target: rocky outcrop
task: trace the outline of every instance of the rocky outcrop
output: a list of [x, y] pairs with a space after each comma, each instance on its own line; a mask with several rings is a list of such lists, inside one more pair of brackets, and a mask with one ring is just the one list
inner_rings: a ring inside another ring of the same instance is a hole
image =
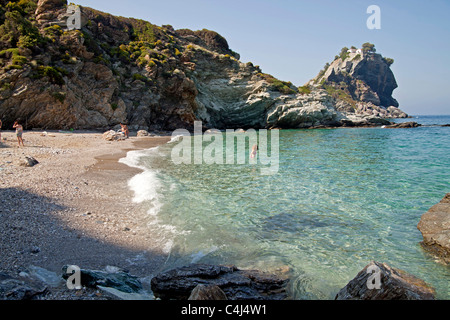
[[[393, 268], [386, 264], [377, 262], [371, 262], [352, 280], [336, 295], [336, 300], [434, 300], [434, 290], [422, 280], [399, 269]], [[378, 280], [370, 278], [375, 274], [379, 274], [379, 287], [375, 282]]]
[[422, 126], [416, 122], [405, 122], [403, 123], [398, 123], [384, 126], [384, 128], [416, 128]]
[[398, 109], [399, 103], [392, 97], [392, 93], [398, 86], [390, 65], [382, 55], [375, 53], [368, 53], [351, 53], [342, 57], [338, 57], [330, 64], [314, 79], [308, 84], [316, 86], [328, 87], [331, 92], [335, 93], [339, 96], [338, 100], [350, 102], [353, 101], [365, 103], [355, 108], [357, 113], [372, 109], [376, 112], [386, 113], [387, 115], [394, 114], [398, 117], [405, 117], [406, 115]]
[[286, 287], [288, 280], [279, 276], [268, 274], [253, 270], [241, 270], [233, 266], [222, 266], [198, 264], [193, 264], [164, 272], [158, 275], [151, 280], [151, 288], [156, 297], [165, 300], [169, 299], [184, 300], [188, 299], [195, 288], [200, 285], [209, 286], [217, 286], [224, 292], [228, 300], [282, 300], [287, 298]]
[[422, 217], [417, 227], [422, 234], [423, 238], [422, 246], [442, 261], [448, 264], [450, 263], [450, 192], [444, 196], [441, 202], [430, 208]]

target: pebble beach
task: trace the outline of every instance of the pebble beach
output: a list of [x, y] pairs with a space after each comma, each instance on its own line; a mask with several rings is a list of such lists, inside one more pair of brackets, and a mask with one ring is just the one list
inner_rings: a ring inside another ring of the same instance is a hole
[[[128, 151], [151, 148], [170, 141], [170, 136], [140, 137], [132, 134], [129, 139], [120, 141], [105, 141], [99, 132], [24, 132], [25, 147], [18, 147], [17, 140], [13, 131], [3, 131], [1, 136], [0, 153], [0, 233], [2, 238], [0, 244], [0, 271], [15, 275], [31, 266], [35, 266], [59, 273], [64, 265], [70, 264], [90, 269], [102, 269], [109, 265], [125, 269], [137, 276], [148, 277], [159, 271], [166, 258], [158, 242], [153, 236], [144, 222], [146, 211], [137, 204], [132, 202], [133, 195], [126, 182], [140, 170], [119, 163], [119, 159], [125, 157]], [[24, 157], [31, 157], [37, 160], [38, 164], [32, 167], [23, 167]]]

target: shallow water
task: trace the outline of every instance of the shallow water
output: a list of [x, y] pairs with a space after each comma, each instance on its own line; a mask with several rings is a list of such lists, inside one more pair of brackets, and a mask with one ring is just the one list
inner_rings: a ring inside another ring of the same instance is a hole
[[[262, 175], [258, 164], [230, 165], [175, 165], [171, 160], [171, 151], [178, 141], [151, 150], [129, 154], [127, 163], [147, 169], [130, 182], [136, 193], [136, 201], [147, 203], [149, 213], [148, 221], [149, 231], [167, 240], [168, 268], [194, 262], [234, 264], [242, 268], [256, 268], [270, 271], [287, 265], [292, 270], [290, 292], [294, 299], [333, 299], [338, 291], [372, 260], [384, 262], [409, 272], [431, 284], [436, 290], [438, 299], [450, 299], [450, 268], [438, 263], [422, 249], [419, 243], [423, 238], [417, 228], [421, 215], [441, 200], [450, 189], [450, 127], [427, 126], [412, 129], [352, 128], [313, 130], [283, 130], [279, 132], [279, 171], [272, 175]], [[406, 120], [430, 125], [450, 123], [450, 117], [420, 117]]]

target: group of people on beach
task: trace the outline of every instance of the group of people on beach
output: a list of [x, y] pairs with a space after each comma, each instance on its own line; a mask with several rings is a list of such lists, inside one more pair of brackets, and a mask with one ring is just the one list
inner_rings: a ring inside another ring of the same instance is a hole
[[[16, 129], [16, 134], [18, 141], [19, 148], [22, 145], [24, 148], [23, 133], [23, 126], [18, 122], [20, 121], [15, 121], [13, 128]], [[0, 144], [2, 140], [1, 136], [2, 122], [0, 119]]]

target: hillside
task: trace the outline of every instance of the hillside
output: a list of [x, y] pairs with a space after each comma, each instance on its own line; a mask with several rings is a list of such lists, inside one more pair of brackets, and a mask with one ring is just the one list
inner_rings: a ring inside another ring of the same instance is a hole
[[[336, 60], [319, 80], [297, 89], [292, 83], [281, 81], [263, 72], [259, 66], [239, 61], [239, 54], [230, 49], [226, 40], [216, 32], [208, 30], [193, 31], [187, 29], [175, 30], [169, 25], [157, 26], [146, 21], [115, 16], [89, 8], [81, 7], [83, 26], [81, 30], [68, 30], [66, 20], [68, 16], [66, 0], [28, 0], [10, 1], [0, 0], [0, 116], [6, 129], [19, 117], [27, 129], [35, 128], [50, 129], [106, 129], [123, 122], [129, 123], [132, 129], [169, 130], [180, 128], [191, 128], [195, 120], [203, 121], [205, 128], [269, 128], [273, 127], [292, 128], [305, 128], [318, 126], [365, 125], [380, 124], [381, 118], [406, 115], [397, 109], [398, 104], [388, 98], [391, 86], [381, 89], [372, 88], [371, 75], [384, 83], [383, 71], [373, 67], [379, 59], [365, 56], [341, 82], [342, 65], [348, 66], [348, 59]], [[352, 101], [336, 93], [335, 83], [346, 82], [351, 91]], [[382, 92], [379, 101], [370, 97], [370, 92]], [[373, 106], [386, 111], [385, 113], [373, 112]]]

